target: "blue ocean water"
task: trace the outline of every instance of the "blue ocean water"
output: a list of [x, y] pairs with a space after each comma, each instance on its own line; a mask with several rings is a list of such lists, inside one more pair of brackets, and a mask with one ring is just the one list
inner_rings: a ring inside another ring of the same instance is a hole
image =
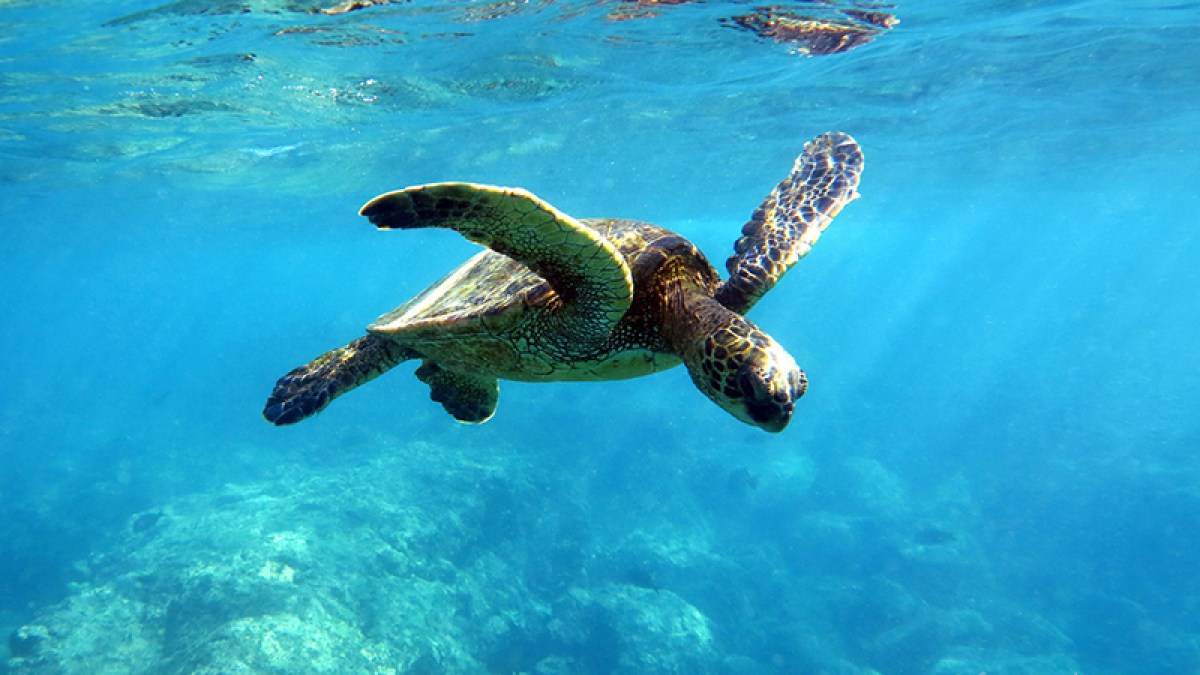
[[[1200, 9], [1177, 1], [975, 1], [874, 7], [795, 2], [790, 10], [830, 20], [856, 9], [892, 13], [900, 22], [857, 48], [823, 56], [734, 27], [754, 7], [743, 3], [459, 2], [382, 3], [332, 15], [333, 1], [0, 2], [0, 289], [0, 402], [0, 623], [13, 672], [216, 672], [366, 672], [473, 672], [1188, 673], [1200, 671], [1200, 427], [1196, 416], [1200, 369], [1200, 189]], [[721, 262], [745, 221], [812, 136], [833, 129], [853, 134], [866, 152], [861, 194], [750, 317], [793, 353], [811, 381], [790, 428], [775, 436], [738, 423], [695, 390], [683, 369], [621, 383], [503, 384], [498, 415], [482, 427], [456, 425], [405, 365], [296, 427], [272, 428], [259, 414], [276, 377], [359, 334], [368, 322], [436, 280], [475, 249], [446, 231], [377, 232], [355, 212], [371, 196], [407, 185], [455, 179], [526, 187], [571, 215], [642, 218], [679, 231]]]

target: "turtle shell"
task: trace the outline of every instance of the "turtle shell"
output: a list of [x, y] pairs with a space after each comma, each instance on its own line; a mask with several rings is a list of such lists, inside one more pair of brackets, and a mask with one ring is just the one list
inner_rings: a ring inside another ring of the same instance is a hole
[[[589, 380], [634, 377], [675, 365], [679, 359], [667, 352], [658, 335], [645, 335], [644, 322], [627, 315], [613, 331], [612, 339], [579, 352], [529, 347], [537, 344], [539, 333], [549, 328], [544, 323], [563, 302], [559, 292], [544, 279], [510, 257], [485, 249], [402, 305], [384, 315], [368, 326], [368, 331], [408, 345], [445, 367], [476, 369], [486, 363], [497, 376], [522, 380], [568, 379]], [[648, 223], [614, 219], [583, 219], [579, 221], [610, 241], [634, 271], [635, 306], [639, 292], [638, 261], [646, 251], [655, 249], [655, 243], [668, 238], [681, 239], [676, 233]]]

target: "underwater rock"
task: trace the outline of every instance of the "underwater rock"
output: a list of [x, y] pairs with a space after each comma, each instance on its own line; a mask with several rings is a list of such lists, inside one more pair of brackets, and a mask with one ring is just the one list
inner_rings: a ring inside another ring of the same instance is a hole
[[9, 640], [9, 651], [12, 657], [23, 658], [35, 655], [39, 648], [50, 636], [48, 629], [44, 626], [35, 624], [22, 626], [11, 634]]
[[156, 510], [138, 513], [131, 517], [128, 523], [130, 533], [135, 534], [141, 534], [149, 531], [155, 527], [163, 518], [163, 512]]
[[[10, 667], [18, 672], [381, 672], [483, 672], [489, 634], [476, 628], [497, 615], [533, 625], [540, 616], [535, 598], [507, 563], [519, 556], [489, 554], [512, 543], [490, 528], [522, 525], [487, 514], [504, 499], [536, 505], [539, 497], [526, 481], [510, 478], [499, 467], [453, 466], [445, 452], [431, 453], [444, 463], [437, 469], [414, 458], [429, 451], [414, 447], [407, 454], [412, 465], [390, 459], [369, 467], [227, 489], [223, 494], [202, 495], [132, 517], [125, 545], [91, 565], [93, 578], [12, 636]], [[468, 489], [483, 484], [492, 485], [487, 492]]]
[[955, 648], [951, 653], [939, 659], [929, 671], [931, 675], [959, 675], [963, 673], [1002, 673], [1006, 675], [1044, 675], [1050, 673], [1080, 673], [1083, 669], [1067, 654], [1037, 655], [1029, 656], [1002, 649], [974, 647]]
[[901, 521], [910, 518], [913, 507], [909, 489], [904, 480], [889, 467], [876, 459], [865, 457], [848, 458], [843, 467], [842, 478], [845, 482], [845, 490], [855, 512], [868, 513], [883, 521]]
[[670, 591], [654, 591], [626, 586], [613, 585], [596, 594], [594, 599], [605, 609], [608, 620], [621, 640], [622, 650], [617, 664], [627, 672], [646, 673], [702, 673], [711, 671], [715, 653], [710, 622], [698, 609]]
[[[373, 645], [354, 625], [331, 614], [327, 608], [316, 604], [305, 610], [303, 617], [293, 614], [272, 614], [240, 618], [227, 623], [196, 646], [196, 651], [188, 655], [188, 672], [216, 675], [229, 672], [230, 664], [236, 664], [252, 672], [302, 672], [309, 673], [384, 672], [397, 663], [395, 651]], [[417, 662], [422, 656], [415, 656], [411, 662]]]
[[651, 555], [667, 571], [705, 558], [706, 537], [690, 532], [643, 534], [602, 544], [589, 537], [580, 508], [537, 478], [538, 470], [512, 459], [480, 464], [449, 449], [415, 443], [386, 450], [387, 458], [364, 466], [292, 477], [200, 495], [130, 517], [123, 545], [88, 560], [88, 579], [63, 601], [42, 611], [11, 637], [9, 668], [20, 673], [100, 672], [145, 673], [313, 672], [409, 672], [700, 673], [719, 660], [710, 619], [675, 592], [610, 581], [618, 573], [587, 566], [624, 561], [622, 550]]
[[[1068, 651], [1069, 639], [1026, 608], [1001, 606], [966, 524], [943, 518], [905, 516], [906, 490], [900, 480], [869, 461], [834, 477], [857, 510], [812, 509], [815, 468], [789, 458], [784, 466], [760, 465], [762, 484], [733, 500], [721, 488], [730, 467], [711, 472], [679, 471], [680, 455], [621, 457], [621, 468], [640, 467], [596, 488], [594, 476], [518, 450], [392, 441], [372, 442], [372, 458], [335, 466], [286, 468], [279, 479], [201, 494], [134, 513], [112, 532], [124, 540], [90, 556], [68, 598], [33, 614], [9, 639], [8, 669], [16, 673], [111, 672], [510, 673], [828, 673], [927, 672], [934, 664], [951, 673], [955, 664], [1052, 664]], [[1021, 655], [970, 652], [971, 646], [994, 643], [1000, 636], [1025, 650]], [[647, 477], [676, 476], [647, 490]], [[933, 553], [918, 555], [899, 548], [907, 543]], [[687, 481], [698, 475], [706, 491]]]
[[153, 628], [156, 612], [154, 607], [117, 593], [112, 587], [85, 587], [16, 632], [15, 636], [37, 634], [33, 642], [22, 638], [16, 645], [10, 639], [10, 648], [13, 653], [7, 665], [13, 672], [46, 673], [83, 672], [146, 672], [146, 668], [131, 668], [131, 664], [139, 664], [151, 660], [156, 651], [157, 637]]
[[626, 584], [611, 584], [594, 590], [575, 589], [566, 600], [555, 607], [556, 620], [552, 627], [556, 638], [580, 655], [574, 662], [572, 672], [669, 673], [717, 673], [718, 656], [709, 619], [695, 607], [671, 591], [645, 589]]

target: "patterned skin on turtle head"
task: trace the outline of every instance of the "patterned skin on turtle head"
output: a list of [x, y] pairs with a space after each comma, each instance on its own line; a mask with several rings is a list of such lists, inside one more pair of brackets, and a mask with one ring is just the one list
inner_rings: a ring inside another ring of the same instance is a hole
[[749, 320], [724, 306], [713, 297], [719, 281], [694, 245], [680, 237], [673, 247], [662, 249], [662, 261], [653, 277], [656, 287], [651, 295], [663, 298], [662, 316], [659, 320], [665, 340], [685, 364], [695, 386], [712, 401], [741, 421], [771, 432], [783, 431], [793, 415], [796, 401], [804, 394], [808, 382], [793, 359], [779, 344]]
[[704, 358], [700, 360], [701, 377], [692, 376], [698, 388], [721, 407], [740, 420], [770, 432], [781, 432], [792, 419], [796, 402], [807, 391], [807, 378], [786, 350], [750, 322], [734, 315], [729, 324], [709, 335], [703, 342]]

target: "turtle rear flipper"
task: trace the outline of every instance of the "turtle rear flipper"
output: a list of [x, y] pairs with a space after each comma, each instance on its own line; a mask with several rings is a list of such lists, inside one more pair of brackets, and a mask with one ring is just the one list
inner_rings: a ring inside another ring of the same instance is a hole
[[418, 378], [430, 386], [432, 400], [442, 404], [443, 408], [457, 420], [466, 423], [484, 423], [494, 415], [498, 401], [499, 392], [497, 379], [493, 377], [476, 376], [445, 369], [430, 361], [426, 361], [415, 373]]
[[523, 189], [506, 188], [468, 183], [435, 183], [384, 194], [368, 202], [359, 212], [381, 229], [408, 229], [424, 227], [452, 228], [468, 239], [520, 262], [548, 282], [563, 304], [556, 315], [564, 320], [546, 326], [542, 336], [579, 349], [605, 339], [630, 306], [634, 292], [630, 269], [617, 249], [600, 234]]
[[735, 254], [726, 261], [730, 277], [716, 292], [717, 301], [733, 311], [744, 314], [801, 258], [807, 254], [822, 232], [846, 204], [858, 197], [857, 188], [864, 161], [860, 146], [849, 135], [834, 132], [821, 135], [806, 144], [791, 173], [768, 196], [743, 228], [743, 235], [735, 243]]
[[416, 353], [384, 337], [367, 335], [339, 348], [331, 350], [303, 366], [296, 368], [278, 380], [266, 403], [262, 414], [268, 421], [280, 426], [296, 423], [319, 412], [338, 396], [377, 377], [399, 363], [417, 357]]

